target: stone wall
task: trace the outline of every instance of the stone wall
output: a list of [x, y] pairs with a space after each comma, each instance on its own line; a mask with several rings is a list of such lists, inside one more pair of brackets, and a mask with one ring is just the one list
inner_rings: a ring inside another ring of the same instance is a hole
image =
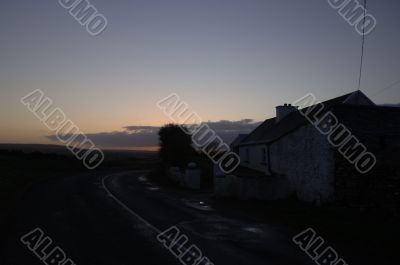
[[358, 173], [353, 166], [338, 153], [336, 154], [335, 187], [335, 195], [337, 203], [349, 206], [387, 209], [391, 211], [395, 211], [399, 212], [400, 208], [400, 170], [398, 158], [400, 150], [395, 151], [389, 151], [385, 154], [377, 155], [377, 164], [371, 171], [365, 174]]
[[400, 197], [400, 109], [398, 108], [340, 106], [335, 109], [335, 113], [338, 117], [349, 129], [367, 148], [371, 152], [376, 156], [377, 162], [374, 168], [369, 172], [365, 174], [361, 174], [356, 171], [353, 165], [346, 160], [337, 152], [335, 152], [335, 191], [336, 202], [351, 206], [370, 207], [376, 207], [399, 211]]

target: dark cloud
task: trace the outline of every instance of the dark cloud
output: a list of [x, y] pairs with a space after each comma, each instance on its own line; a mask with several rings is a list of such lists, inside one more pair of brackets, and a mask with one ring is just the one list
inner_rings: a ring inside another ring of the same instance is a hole
[[[158, 146], [158, 136], [157, 134], [160, 127], [152, 126], [139, 126], [133, 125], [123, 127], [124, 131], [95, 133], [93, 134], [86, 134], [86, 136], [96, 144], [99, 148], [120, 148], [137, 147]], [[227, 143], [231, 143], [238, 134], [248, 133], [261, 123], [249, 119], [245, 119], [238, 121], [233, 121], [223, 120], [215, 122], [204, 122], [212, 129]], [[53, 141], [58, 141], [55, 135], [51, 135], [46, 137]]]
[[127, 127], [122, 127], [126, 130], [132, 132], [147, 132], [151, 133], [158, 132], [158, 131], [160, 128], [161, 127], [149, 126], [125, 126]]
[[230, 144], [238, 135], [239, 134], [245, 134], [249, 133], [257, 127], [260, 123], [261, 122], [254, 122], [253, 120], [249, 119], [242, 119], [244, 120], [234, 121], [223, 120], [215, 122], [207, 122], [203, 123], [206, 124], [213, 130], [217, 133], [217, 135], [223, 139], [225, 143]]
[[230, 132], [247, 131], [250, 129], [252, 129], [259, 124], [250, 119], [242, 119], [244, 120], [237, 121], [233, 121], [223, 120], [215, 122], [204, 122], [209, 125], [213, 130], [221, 132]]

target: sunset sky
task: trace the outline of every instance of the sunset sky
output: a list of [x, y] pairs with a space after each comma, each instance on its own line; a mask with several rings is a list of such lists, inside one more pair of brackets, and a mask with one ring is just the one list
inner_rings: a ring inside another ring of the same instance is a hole
[[[21, 98], [35, 89], [40, 89], [84, 132], [107, 147], [149, 146], [155, 141], [154, 133], [157, 127], [171, 121], [156, 107], [156, 102], [175, 92], [205, 121], [214, 121], [216, 126], [227, 124], [240, 132], [255, 126], [242, 119], [261, 121], [274, 115], [276, 105], [293, 101], [310, 92], [314, 93], [321, 101], [357, 90], [361, 37], [325, 0], [96, 0], [89, 1], [108, 19], [108, 26], [100, 36], [92, 36], [55, 0], [2, 0], [0, 4], [0, 103], [0, 143], [54, 143], [49, 135], [54, 134], [20, 103]], [[381, 90], [400, 80], [400, 2], [396, 0], [368, 0], [368, 10], [377, 20], [377, 28], [367, 37], [364, 76], [361, 90], [376, 103], [400, 104], [400, 83], [387, 89]], [[135, 138], [126, 126], [155, 126], [154, 130], [138, 130], [142, 138]], [[215, 123], [226, 119], [232, 123]]]

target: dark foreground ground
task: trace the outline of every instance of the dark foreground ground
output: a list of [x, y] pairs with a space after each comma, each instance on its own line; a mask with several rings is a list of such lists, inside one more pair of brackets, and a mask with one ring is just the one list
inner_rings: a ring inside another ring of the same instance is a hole
[[[19, 163], [25, 162], [25, 169], [31, 167], [30, 174], [19, 168], [17, 175], [26, 179], [18, 184], [29, 182], [24, 189], [16, 188], [19, 192], [12, 209], [3, 213], [9, 213], [7, 220], [13, 220], [4, 224], [2, 231], [2, 242], [0, 265], [44, 264], [34, 253], [21, 243], [20, 237], [38, 227], [77, 264], [122, 264], [181, 264], [179, 260], [156, 239], [158, 233], [172, 226], [178, 227], [187, 237], [187, 246], [194, 244], [215, 264], [316, 264], [292, 242], [292, 237], [306, 228], [311, 227], [331, 245], [348, 264], [396, 264], [399, 232], [398, 223], [393, 217], [375, 213], [361, 213], [354, 209], [322, 208], [318, 209], [286, 203], [244, 202], [214, 199], [208, 191], [200, 192], [192, 192], [169, 186], [154, 184], [146, 177], [149, 171], [155, 167], [156, 159], [142, 156], [128, 159], [130, 165], [115, 162], [106, 167], [94, 172], [87, 172], [81, 168], [72, 166], [75, 162], [71, 161], [65, 166], [65, 161], [57, 163], [48, 157], [38, 160], [37, 156], [28, 158], [23, 156], [15, 159], [15, 165], [8, 163], [14, 168]], [[33, 166], [39, 162], [44, 171], [43, 176]], [[64, 166], [62, 172], [51, 169]], [[11, 158], [3, 153], [3, 161]], [[51, 161], [48, 165], [43, 161]]]
[[109, 176], [101, 174], [65, 178], [36, 185], [25, 196], [25, 201], [21, 207], [16, 229], [15, 237], [12, 237], [7, 250], [7, 264], [41, 264], [40, 260], [20, 242], [19, 236], [39, 227], [61, 247], [76, 264], [180, 264], [180, 262], [159, 243], [156, 238], [159, 232], [175, 225], [187, 235], [190, 244], [196, 244], [209, 259], [215, 264], [312, 264], [291, 242], [293, 232], [283, 226], [262, 224], [245, 217], [228, 218], [215, 211], [203, 211], [191, 205], [189, 198], [181, 194], [176, 196], [145, 182], [141, 177], [145, 172], [136, 171], [131, 173], [115, 174]]

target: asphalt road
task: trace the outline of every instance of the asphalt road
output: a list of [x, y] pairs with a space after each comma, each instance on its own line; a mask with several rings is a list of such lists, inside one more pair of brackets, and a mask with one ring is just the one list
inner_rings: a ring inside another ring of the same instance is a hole
[[136, 171], [114, 174], [96, 174], [88, 176], [78, 176], [48, 181], [36, 185], [26, 194], [20, 207], [16, 229], [6, 250], [7, 265], [26, 265], [45, 264], [20, 240], [21, 236], [39, 227], [53, 242], [48, 249], [42, 250], [48, 253], [57, 245], [63, 250], [66, 256], [77, 265], [122, 265], [183, 264], [157, 240], [158, 233], [175, 225], [187, 238], [186, 248], [195, 244], [213, 264], [230, 264], [241, 265], [264, 264], [279, 265], [314, 264], [305, 253], [301, 252], [291, 240], [295, 233], [284, 227], [259, 223], [246, 216], [227, 216], [207, 205], [206, 197], [188, 192], [176, 192], [153, 185], [144, 177], [146, 172]]

